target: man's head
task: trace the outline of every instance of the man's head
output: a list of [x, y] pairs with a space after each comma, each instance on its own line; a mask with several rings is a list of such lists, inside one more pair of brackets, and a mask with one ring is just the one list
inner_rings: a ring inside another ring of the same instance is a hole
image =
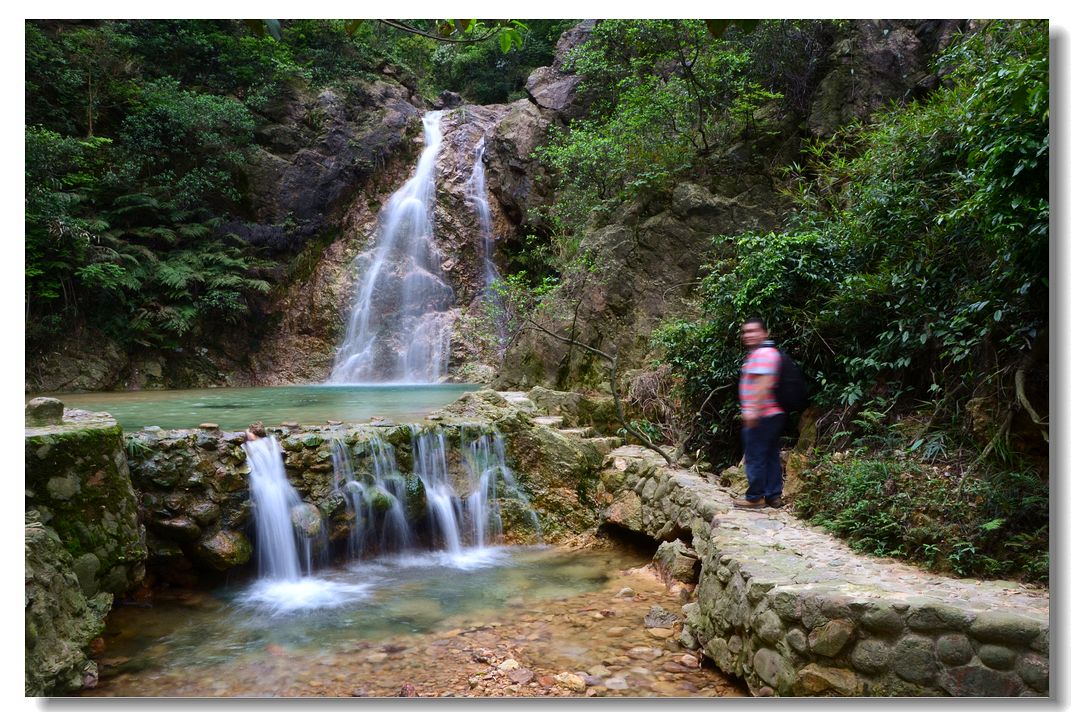
[[751, 349], [757, 348], [762, 342], [768, 338], [768, 332], [765, 323], [761, 318], [755, 317], [751, 317], [744, 322], [741, 328], [741, 339], [746, 348]]

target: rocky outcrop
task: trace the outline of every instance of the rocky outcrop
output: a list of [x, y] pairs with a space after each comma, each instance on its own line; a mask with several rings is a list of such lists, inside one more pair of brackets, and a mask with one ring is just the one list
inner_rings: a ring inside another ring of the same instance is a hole
[[101, 592], [91, 596], [84, 595], [73, 567], [73, 559], [56, 531], [42, 524], [39, 512], [32, 510], [25, 513], [25, 696], [60, 695], [97, 684], [97, 666], [87, 655], [90, 642], [100, 635], [104, 627], [104, 618], [111, 605], [113, 594]]
[[[929, 696], [1033, 696], [1049, 694], [1048, 591], [1002, 581], [990, 582], [946, 577], [887, 560], [860, 556], [827, 534], [802, 524], [784, 510], [747, 511], [732, 509], [728, 492], [694, 473], [662, 467], [656, 454], [636, 447], [622, 447], [608, 454], [596, 494], [603, 520], [678, 547], [690, 541], [701, 566], [693, 600], [684, 607], [688, 619], [680, 641], [709, 658], [720, 670], [742, 677], [755, 695]], [[669, 552], [660, 548], [663, 561]]]
[[837, 130], [855, 120], [862, 119], [891, 102], [918, 97], [936, 86], [939, 78], [931, 71], [931, 63], [936, 54], [947, 47], [958, 34], [969, 27], [966, 20], [852, 20], [845, 34], [834, 44], [829, 61], [831, 66], [816, 90], [807, 124], [810, 133], [820, 138], [828, 138]]
[[[622, 222], [615, 222], [587, 233], [580, 246], [596, 257], [594, 270], [574, 278], [564, 291], [577, 301], [575, 339], [619, 355], [620, 363], [639, 363], [650, 349], [649, 336], [667, 316], [687, 313], [697, 279], [704, 265], [722, 255], [711, 243], [711, 236], [749, 230], [770, 230], [778, 224], [780, 200], [771, 179], [760, 176], [743, 176], [724, 180], [715, 192], [697, 184], [683, 183], [674, 190], [669, 208], [647, 216], [639, 205], [632, 206]], [[559, 387], [598, 386], [605, 381], [608, 371], [603, 360], [533, 330], [521, 335], [506, 355], [497, 387], [551, 384]], [[566, 304], [552, 328], [567, 335], [573, 325], [573, 305]]]
[[85, 596], [92, 597], [100, 590], [122, 595], [143, 579], [146, 554], [144, 530], [138, 520], [137, 500], [131, 484], [121, 428], [111, 418], [99, 417], [82, 420], [66, 420], [61, 425], [26, 427], [25, 444], [26, 508], [39, 512], [40, 521], [55, 530], [73, 559], [72, 565]]
[[538, 107], [553, 112], [563, 119], [569, 120], [583, 115], [589, 109], [578, 96], [578, 91], [582, 78], [573, 72], [571, 62], [573, 51], [584, 44], [590, 37], [596, 21], [592, 20], [584, 20], [561, 35], [555, 47], [555, 58], [550, 66], [538, 68], [531, 73], [526, 83], [526, 91], [530, 100]]
[[370, 83], [353, 82], [339, 88], [324, 88], [314, 95], [295, 88], [265, 111], [268, 122], [258, 127], [256, 134], [259, 146], [246, 168], [255, 224], [229, 224], [225, 228], [256, 244], [292, 251], [339, 219], [360, 186], [365, 185], [398, 154], [407, 154], [410, 139], [419, 126], [418, 120], [423, 110], [414, 105], [409, 90], [396, 83], [378, 81]]

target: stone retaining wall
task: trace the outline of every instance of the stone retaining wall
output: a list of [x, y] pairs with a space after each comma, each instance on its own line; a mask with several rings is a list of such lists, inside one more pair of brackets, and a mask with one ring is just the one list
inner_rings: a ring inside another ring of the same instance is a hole
[[655, 453], [631, 446], [611, 451], [602, 472], [597, 496], [604, 521], [665, 541], [681, 538], [691, 541], [701, 565], [694, 601], [686, 605], [687, 623], [680, 642], [710, 658], [722, 670], [742, 677], [755, 695], [880, 695], [1029, 696], [1048, 695], [1048, 593], [1046, 589], [1009, 582], [956, 579], [929, 573], [896, 561], [857, 555], [837, 540], [779, 510], [745, 511], [732, 509], [728, 492], [692, 472], [667, 469]]
[[68, 420], [56, 425], [29, 427], [25, 429], [25, 508], [39, 512], [40, 522], [55, 530], [73, 559], [73, 567], [85, 596], [91, 597], [101, 590], [121, 595], [143, 580], [146, 554], [144, 530], [138, 520], [137, 500], [131, 485], [121, 428], [110, 418], [89, 418], [81, 420]]
[[[605, 438], [579, 438], [534, 422], [522, 399], [513, 405], [492, 390], [467, 394], [427, 422], [415, 426], [391, 424], [281, 427], [268, 429], [282, 446], [287, 477], [304, 501], [316, 507], [325, 522], [329, 541], [345, 543], [353, 523], [352, 513], [347, 512], [342, 496], [335, 491], [331, 443], [338, 438], [350, 449], [355, 475], [373, 472], [370, 441], [377, 437], [393, 445], [400, 472], [414, 483], [408, 490], [423, 493], [412, 467], [411, 441], [412, 427], [434, 427], [444, 432], [449, 472], [458, 482], [467, 477], [460, 459], [462, 437], [495, 427], [505, 438], [507, 461], [540, 517], [541, 532], [532, 531], [521, 510], [504, 501], [503, 516], [507, 537], [511, 543], [534, 543], [539, 536], [550, 543], [596, 525], [595, 508], [590, 498], [603, 457], [618, 441]], [[141, 520], [146, 524], [150, 569], [157, 578], [192, 586], [209, 572], [222, 572], [248, 564], [251, 558], [252, 507], [242, 433], [202, 429], [168, 430], [146, 428], [127, 435], [131, 476], [140, 496]]]

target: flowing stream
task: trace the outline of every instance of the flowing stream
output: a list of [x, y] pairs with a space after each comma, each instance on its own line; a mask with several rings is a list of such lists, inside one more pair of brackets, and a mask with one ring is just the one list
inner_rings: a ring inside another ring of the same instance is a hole
[[434, 223], [436, 160], [442, 141], [440, 126], [441, 111], [433, 111], [424, 116], [424, 147], [413, 176], [389, 198], [380, 215], [372, 249], [360, 255], [356, 260], [357, 288], [344, 340], [337, 353], [329, 383], [435, 383], [445, 375], [449, 356], [454, 292], [444, 279], [441, 255], [434, 241]]

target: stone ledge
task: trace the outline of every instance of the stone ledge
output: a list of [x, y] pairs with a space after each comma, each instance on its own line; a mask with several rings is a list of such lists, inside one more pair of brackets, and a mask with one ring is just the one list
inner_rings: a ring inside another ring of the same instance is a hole
[[702, 563], [695, 601], [686, 606], [687, 626], [681, 641], [695, 643], [723, 671], [743, 677], [755, 695], [886, 695], [1035, 696], [1048, 694], [1048, 590], [1004, 581], [983, 582], [934, 574], [894, 560], [857, 555], [842, 542], [780, 510], [733, 510], [729, 493], [692, 472], [666, 468], [657, 454], [632, 445], [611, 451], [604, 463], [598, 496], [603, 519], [666, 542], [687, 532]]

